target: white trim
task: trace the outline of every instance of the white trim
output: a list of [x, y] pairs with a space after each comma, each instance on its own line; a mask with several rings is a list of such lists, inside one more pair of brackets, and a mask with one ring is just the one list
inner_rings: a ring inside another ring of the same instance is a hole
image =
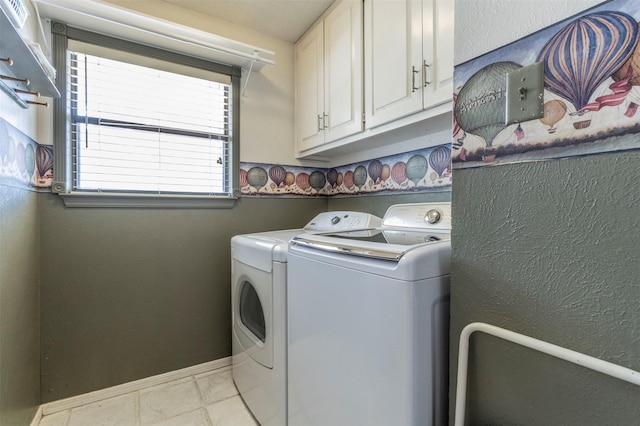
[[161, 19], [95, 0], [34, 0], [42, 17], [51, 18], [76, 27], [128, 40], [174, 51], [226, 64], [239, 66], [247, 70], [251, 65], [254, 71], [260, 71], [264, 65], [274, 65], [274, 52]]
[[455, 426], [463, 426], [465, 422], [465, 416], [467, 383], [468, 365], [469, 340], [472, 333], [480, 331], [544, 353], [616, 378], [640, 386], [640, 372], [636, 371], [578, 352], [514, 332], [485, 323], [478, 322], [468, 324], [461, 332], [459, 348], [456, 395], [455, 410]]
[[43, 416], [43, 410], [42, 406], [39, 406], [37, 411], [34, 416], [30, 424], [30, 426], [39, 426], [39, 424]]
[[234, 207], [238, 197], [183, 195], [177, 194], [173, 195], [169, 194], [164, 195], [125, 193], [71, 192], [71, 193], [58, 193], [62, 197], [66, 207], [94, 207], [105, 208], [109, 207], [120, 208], [207, 208], [230, 209]]
[[205, 373], [231, 365], [231, 357], [227, 357], [216, 360], [161, 374], [130, 382], [72, 397], [44, 404], [40, 406], [30, 426], [36, 426], [42, 416], [48, 415], [62, 411], [69, 410], [87, 404], [113, 397], [141, 390], [149, 387], [164, 384], [176, 380]]

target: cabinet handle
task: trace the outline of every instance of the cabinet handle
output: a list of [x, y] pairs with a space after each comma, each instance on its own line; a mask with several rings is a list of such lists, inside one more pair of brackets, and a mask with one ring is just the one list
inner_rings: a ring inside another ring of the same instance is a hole
[[14, 65], [13, 64], [13, 62], [12, 58], [8, 57], [6, 58], [0, 58], [0, 61], [5, 62], [10, 66]]
[[427, 64], [426, 59], [424, 62], [423, 60], [423, 65], [424, 83], [424, 87], [427, 87], [432, 82], [427, 79], [428, 73], [428, 69], [430, 68], [430, 64]]
[[412, 92], [414, 92], [418, 90], [420, 88], [416, 87], [416, 74], [420, 71], [416, 70], [416, 66], [412, 66]]
[[317, 116], [318, 132], [321, 132], [323, 130], [322, 123], [322, 117], [319, 113]]
[[327, 115], [329, 114], [324, 113], [323, 116], [324, 117], [323, 122], [323, 129], [327, 129], [329, 126], [327, 125], [329, 116]]

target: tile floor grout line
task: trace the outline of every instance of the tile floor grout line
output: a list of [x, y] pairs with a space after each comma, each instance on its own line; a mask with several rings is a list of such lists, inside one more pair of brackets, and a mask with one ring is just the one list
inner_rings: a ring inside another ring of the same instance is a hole
[[207, 426], [213, 426], [213, 421], [211, 418], [207, 409], [207, 403], [205, 399], [203, 391], [196, 377], [196, 375], [193, 376], [200, 398], [200, 404], [201, 402], [200, 410], [204, 411], [205, 420], [207, 424]]
[[134, 393], [135, 402], [135, 406], [136, 426], [141, 426], [140, 409], [140, 390], [138, 390], [131, 393]]
[[[238, 397], [241, 407], [234, 409], [232, 416], [248, 416], [255, 422], [255, 418], [251, 415], [235, 386], [232, 377], [217, 376], [217, 380], [213, 380], [215, 375], [225, 372], [221, 371], [200, 377], [195, 374], [168, 382], [164, 386], [154, 385], [149, 387], [131, 391], [127, 393], [96, 401], [50, 414], [55, 415], [59, 413], [65, 415], [64, 421], [55, 424], [62, 426], [70, 426], [72, 422], [72, 415], [74, 411], [82, 411], [83, 416], [87, 414], [88, 406], [95, 405], [101, 402], [112, 401], [118, 399], [129, 400], [129, 404], [133, 403], [133, 416], [131, 425], [140, 426], [147, 424], [142, 422], [142, 397], [148, 389], [170, 388], [177, 385], [190, 383], [196, 388], [192, 395], [190, 404], [193, 406], [192, 410], [177, 414], [174, 416], [155, 419], [152, 424], [159, 424], [176, 417], [191, 413], [189, 418], [195, 419], [197, 416], [199, 425], [212, 426], [219, 424], [235, 425], [229, 416], [229, 412], [226, 408], [221, 411], [217, 410], [211, 414], [208, 408], [218, 404], [224, 406], [235, 405], [230, 401]], [[225, 395], [225, 396], [209, 403], [206, 396], [211, 392], [215, 395]], [[229, 390], [229, 379], [234, 389], [233, 395], [228, 395]], [[40, 422], [46, 419], [44, 415]], [[179, 424], [174, 422], [170, 424]]]

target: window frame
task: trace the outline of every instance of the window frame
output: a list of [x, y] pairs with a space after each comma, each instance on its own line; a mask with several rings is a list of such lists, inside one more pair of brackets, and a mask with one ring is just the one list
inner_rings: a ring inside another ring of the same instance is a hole
[[[240, 194], [239, 182], [240, 89], [241, 68], [230, 66], [134, 42], [96, 33], [57, 22], [52, 22], [51, 28], [52, 42], [52, 58], [56, 71], [56, 85], [61, 94], [60, 98], [54, 100], [53, 116], [54, 164], [54, 177], [51, 191], [61, 196], [67, 207], [110, 207], [159, 208], [233, 208]], [[67, 72], [67, 51], [69, 39], [128, 52], [203, 69], [231, 76], [231, 91], [232, 113], [229, 153], [230, 158], [229, 163], [230, 170], [228, 175], [229, 191], [227, 196], [218, 195], [164, 194], [143, 194], [132, 192], [89, 192], [73, 190], [73, 170], [71, 132], [68, 107]]]

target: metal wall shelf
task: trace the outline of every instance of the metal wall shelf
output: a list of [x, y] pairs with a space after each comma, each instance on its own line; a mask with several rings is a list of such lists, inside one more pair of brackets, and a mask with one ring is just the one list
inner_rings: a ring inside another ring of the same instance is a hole
[[12, 58], [12, 65], [4, 61], [0, 61], [0, 74], [22, 80], [28, 80], [28, 84], [20, 81], [6, 80], [0, 80], [0, 89], [6, 93], [23, 108], [28, 108], [29, 104], [25, 101], [27, 96], [33, 97], [33, 95], [23, 95], [25, 98], [16, 93], [15, 89], [38, 93], [42, 96], [57, 98], [61, 96], [55, 85], [31, 49], [11, 23], [4, 10], [0, 10], [0, 58]]

